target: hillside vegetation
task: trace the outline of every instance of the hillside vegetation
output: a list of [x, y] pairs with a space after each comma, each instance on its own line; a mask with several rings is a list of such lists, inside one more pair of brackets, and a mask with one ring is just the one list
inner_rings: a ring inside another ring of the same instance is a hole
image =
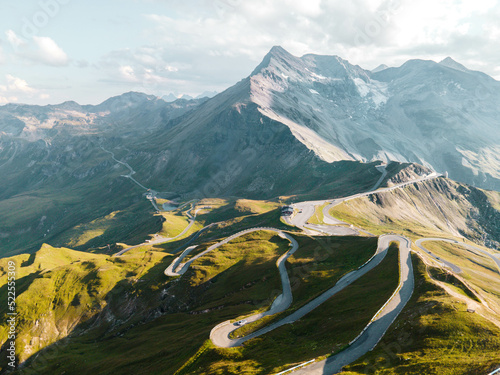
[[390, 375], [402, 374], [413, 375], [429, 374], [456, 375], [482, 375], [487, 374], [500, 366], [500, 328], [475, 313], [467, 312], [466, 304], [448, 295], [431, 281], [426, 271], [426, 267], [417, 256], [413, 256], [415, 272], [415, 288], [412, 298], [375, 349], [364, 356], [353, 364], [346, 366], [342, 374], [348, 375], [363, 374]]
[[[90, 374], [94, 373], [111, 374], [133, 372], [139, 374], [161, 373], [172, 374], [198, 356], [198, 351], [203, 351], [211, 329], [220, 322], [267, 309], [281, 289], [280, 277], [275, 264], [278, 257], [288, 249], [288, 242], [271, 232], [260, 231], [235, 239], [194, 262], [190, 269], [180, 278], [165, 278], [163, 271], [173, 258], [166, 253], [138, 249], [130, 251], [120, 258], [111, 258], [105, 255], [80, 253], [65, 249], [43, 248], [55, 252], [61, 260], [48, 268], [39, 274], [35, 272], [44, 252], [35, 255], [33, 265], [19, 268], [27, 276], [20, 299], [25, 307], [20, 312], [20, 336], [25, 342], [32, 334], [30, 351], [23, 351], [21, 346], [19, 355], [23, 360], [38, 352], [38, 356], [31, 357], [27, 368], [38, 368], [43, 373]], [[358, 267], [375, 252], [376, 240], [365, 238], [337, 238], [325, 239], [299, 236], [300, 248], [288, 266], [297, 307], [314, 295], [332, 286], [338, 278], [350, 269]], [[359, 297], [359, 303], [373, 297], [373, 305], [351, 318], [356, 320], [345, 339], [356, 335], [366, 321], [391, 293], [397, 280], [397, 259], [389, 256], [386, 262], [393, 263], [396, 276], [394, 280], [386, 274], [378, 273], [372, 277], [385, 279], [388, 285], [365, 280], [338, 298], [352, 299], [353, 293], [366, 293]], [[291, 355], [280, 362], [270, 355], [263, 357], [256, 340], [252, 350], [245, 355], [257, 360], [262, 357], [264, 369], [278, 368], [295, 362]], [[296, 332], [276, 331], [277, 338], [270, 338], [269, 345], [283, 335], [302, 341], [304, 332], [322, 320], [322, 311], [302, 319], [305, 326]], [[317, 347], [317, 351], [326, 354], [335, 347], [341, 346], [343, 341], [324, 341], [324, 336], [320, 334], [305, 342], [303, 348]], [[213, 355], [203, 355], [203, 360], [222, 366], [229, 360], [235, 365], [240, 359], [240, 354], [219, 361], [219, 352], [210, 351]], [[344, 302], [340, 303], [345, 306], [339, 314], [351, 315], [351, 308]], [[45, 350], [38, 350], [51, 342], [58, 342]], [[15, 261], [21, 263], [31, 257], [27, 255]], [[387, 290], [378, 294], [369, 289], [369, 285], [379, 291]], [[326, 324], [339, 324], [336, 319]]]
[[391, 232], [402, 232], [414, 239], [421, 237], [441, 237], [445, 236], [457, 237], [464, 236], [476, 243], [483, 243], [490, 247], [500, 248], [500, 211], [497, 210], [500, 193], [490, 191], [488, 192], [444, 178], [438, 178], [387, 192], [376, 193], [366, 197], [359, 198], [345, 202], [333, 208], [330, 213], [334, 216], [377, 234]]
[[[17, 268], [17, 341], [16, 354], [21, 362], [51, 344], [68, 336], [76, 327], [89, 321], [108, 308], [113, 295], [121, 293], [123, 302], [130, 300], [137, 289], [139, 280], [156, 264], [162, 260], [167, 254], [152, 252], [131, 253], [119, 258], [115, 258], [104, 255], [79, 252], [63, 248], [55, 248], [45, 245], [33, 255], [23, 255], [1, 259], [0, 296], [7, 301], [6, 272], [8, 261], [15, 261]], [[118, 311], [107, 310], [107, 320], [112, 321], [126, 318], [126, 310]], [[3, 322], [0, 326], [0, 342], [4, 343], [7, 338], [7, 326]], [[0, 314], [6, 322], [7, 304], [0, 306]]]

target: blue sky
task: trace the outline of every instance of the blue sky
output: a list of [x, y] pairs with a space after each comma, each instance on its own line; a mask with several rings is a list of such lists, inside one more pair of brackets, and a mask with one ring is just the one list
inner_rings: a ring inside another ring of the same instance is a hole
[[441, 60], [448, 55], [472, 69], [480, 70], [499, 80], [500, 73], [500, 0], [376, 0], [252, 0], [189, 0], [182, 2], [175, 0], [2, 0], [0, 7], [0, 104], [15, 102], [35, 104], [52, 104], [74, 99], [83, 105], [99, 103], [111, 96], [133, 90], [161, 96], [168, 93], [196, 95], [205, 91], [221, 91], [248, 75], [273, 45], [280, 45], [297, 56], [307, 53], [338, 55], [369, 70], [382, 63], [396, 67], [411, 58]]

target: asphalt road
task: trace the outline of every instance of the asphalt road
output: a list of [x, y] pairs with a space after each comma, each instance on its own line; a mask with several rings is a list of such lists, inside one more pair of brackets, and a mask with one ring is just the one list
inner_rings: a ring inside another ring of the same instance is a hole
[[[269, 310], [244, 318], [249, 323], [254, 322], [266, 316], [276, 314], [285, 310], [289, 307], [293, 299], [289, 278], [285, 263], [289, 256], [293, 254], [298, 248], [298, 244], [294, 238], [288, 234], [276, 229], [273, 229], [277, 232], [284, 238], [288, 239], [292, 245], [291, 249], [280, 257], [276, 263], [279, 270], [282, 284], [282, 294], [278, 296], [272, 304]], [[210, 334], [210, 338], [214, 344], [214, 345], [227, 348], [241, 345], [247, 339], [238, 339], [234, 340], [229, 338], [229, 334], [239, 327], [229, 321], [226, 321], [213, 328]], [[265, 228], [265, 230], [273, 230], [269, 228]]]
[[[169, 265], [165, 271], [165, 275], [170, 276], [179, 276], [185, 273], [191, 264], [197, 259], [234, 239], [249, 233], [262, 230], [274, 231], [278, 233], [280, 237], [285, 238], [290, 241], [291, 249], [281, 256], [276, 263], [280, 274], [282, 285], [282, 293], [275, 300], [268, 311], [245, 318], [248, 323], [256, 321], [267, 315], [272, 315], [285, 310], [289, 307], [293, 299], [288, 275], [285, 264], [286, 260], [298, 249], [298, 243], [292, 236], [278, 229], [266, 227], [248, 229], [237, 233], [211, 246], [207, 249], [189, 260], [188, 262], [180, 263], [196, 246], [189, 247], [177, 258]], [[228, 320], [215, 327], [211, 332], [210, 337], [216, 346], [225, 347], [229, 347], [236, 346], [233, 340], [229, 340], [229, 333], [238, 328]]]
[[497, 256], [479, 247], [458, 241], [450, 239], [438, 238], [423, 238], [425, 239], [420, 239], [416, 241], [416, 245], [439, 262], [443, 263], [447, 266], [451, 268], [454, 273], [459, 273], [463, 271], [457, 266], [453, 264], [442, 259], [438, 258], [431, 253], [421, 245], [422, 242], [429, 241], [442, 241], [459, 245], [468, 249], [474, 252], [478, 252], [491, 258], [496, 265], [500, 274], [500, 260]]
[[[188, 224], [181, 233], [174, 237], [167, 238], [165, 237], [161, 237], [157, 239], [146, 242], [133, 246], [123, 249], [112, 256], [120, 256], [127, 252], [131, 250], [142, 246], [151, 245], [156, 245], [172, 241], [183, 236], [192, 226], [194, 224], [198, 210], [195, 211], [194, 216], [190, 214], [192, 208], [185, 212], [189, 219], [189, 223]], [[208, 228], [210, 225], [201, 229], [198, 233], [199, 233]]]
[[189, 264], [184, 264], [183, 267], [179, 267], [182, 261], [193, 249], [197, 247], [195, 244], [194, 246], [190, 246], [185, 249], [181, 254], [179, 257], [175, 258], [173, 262], [165, 269], [164, 274], [167, 276], [179, 276], [185, 273], [187, 269], [189, 266]]
[[431, 241], [440, 241], [457, 244], [465, 245], [466, 244], [462, 244], [455, 240], [440, 238], [422, 238], [424, 239], [419, 239], [416, 241], [416, 245], [422, 250], [429, 255], [437, 262], [440, 264], [449, 268], [455, 273], [461, 273], [462, 269], [456, 265], [450, 262], [438, 257], [428, 250], [422, 245], [422, 242]]
[[407, 238], [395, 235], [387, 235], [382, 237], [384, 240], [384, 246], [388, 246], [390, 242], [394, 241], [399, 242], [400, 276], [400, 282], [395, 292], [384, 306], [375, 315], [359, 336], [352, 342], [348, 348], [337, 354], [322, 361], [316, 362], [308, 366], [302, 368], [294, 372], [294, 374], [334, 374], [340, 372], [342, 367], [356, 360], [366, 353], [374, 348], [409, 300], [413, 292], [414, 286], [414, 280], [412, 264], [410, 254], [411, 241]]
[[[184, 274], [191, 264], [196, 260], [217, 248], [229, 242], [234, 239], [253, 232], [263, 230], [273, 231], [279, 233], [283, 238], [287, 238], [292, 244], [298, 248], [298, 245], [294, 238], [278, 229], [267, 227], [257, 227], [255, 228], [247, 229], [239, 232], [207, 248], [207, 249], [193, 257], [189, 261], [184, 263], [179, 263], [197, 246], [191, 246], [185, 249], [181, 255], [175, 259], [173, 261], [164, 271], [165, 275], [170, 276], [178, 276]], [[297, 249], [293, 247], [293, 252], [288, 255], [290, 255]]]
[[[430, 175], [417, 179], [402, 183], [389, 187], [375, 190], [380, 184], [386, 176], [382, 176], [381, 178], [370, 191], [356, 194], [342, 198], [327, 200], [311, 201], [307, 201], [293, 204], [293, 207], [302, 211], [296, 214], [294, 217], [290, 218], [290, 222], [294, 225], [302, 229], [307, 233], [312, 233], [311, 229], [304, 228], [304, 226], [315, 211], [315, 207], [329, 202], [330, 204], [323, 209], [324, 223], [332, 225], [342, 225], [346, 223], [333, 217], [329, 214], [329, 210], [333, 207], [343, 202], [361, 197], [368, 196], [375, 193], [391, 191], [411, 184], [421, 182], [440, 177], [441, 175], [437, 173], [432, 173]], [[355, 228], [369, 235], [373, 235], [371, 233]]]
[[[329, 213], [331, 208], [343, 202], [365, 196], [368, 196], [374, 193], [385, 192], [393, 190], [412, 184], [436, 178], [442, 176], [439, 174], [433, 173], [425, 177], [402, 183], [386, 188], [376, 190], [385, 177], [387, 173], [384, 166], [381, 178], [370, 191], [353, 195], [347, 197], [329, 200], [311, 201], [307, 201], [293, 204], [293, 207], [301, 211], [291, 218], [288, 219], [290, 223], [300, 228], [309, 234], [316, 234], [313, 232], [325, 233], [324, 228], [315, 227], [310, 224], [306, 227], [306, 223], [315, 212], [315, 208], [328, 202], [331, 203], [323, 208], [323, 223], [330, 225], [346, 225], [347, 223], [333, 217]], [[373, 234], [359, 228], [354, 228], [359, 232], [372, 236]], [[342, 232], [348, 233], [348, 231], [339, 231]]]
[[[274, 323], [244, 337], [237, 339], [229, 339], [228, 334], [238, 327], [229, 327], [229, 322], [226, 322], [221, 325], [215, 327], [211, 332], [210, 337], [215, 345], [223, 347], [232, 347], [239, 346], [246, 341], [260, 336], [286, 324], [293, 323], [315, 309], [334, 295], [358, 279], [377, 266], [383, 260], [387, 253], [390, 242], [395, 241], [399, 241], [403, 237], [390, 235], [380, 237], [377, 249], [372, 258], [362, 266], [356, 270], [349, 273], [344, 276], [331, 288], [316, 298], [300, 308], [288, 316]], [[408, 240], [403, 238], [404, 242]], [[413, 290], [413, 285], [410, 289]]]

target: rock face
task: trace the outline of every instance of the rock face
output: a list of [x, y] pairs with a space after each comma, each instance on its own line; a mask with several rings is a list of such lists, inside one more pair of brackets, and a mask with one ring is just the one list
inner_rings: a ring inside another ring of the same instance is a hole
[[499, 82], [482, 73], [469, 70], [449, 57], [438, 64], [432, 61], [411, 60], [397, 68], [376, 69], [372, 72], [353, 65], [337, 56], [306, 55], [300, 58], [293, 56], [280, 47], [274, 47], [250, 76], [251, 101], [257, 104], [261, 113], [288, 126], [296, 137], [321, 158], [328, 161], [344, 159], [416, 162], [442, 172], [448, 171], [451, 178], [481, 187], [500, 190], [500, 86]]

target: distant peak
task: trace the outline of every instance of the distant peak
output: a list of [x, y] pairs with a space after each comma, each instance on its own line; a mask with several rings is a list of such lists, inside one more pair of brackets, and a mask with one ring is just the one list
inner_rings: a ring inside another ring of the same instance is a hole
[[100, 106], [116, 105], [123, 106], [129, 106], [135, 104], [142, 103], [148, 101], [153, 101], [159, 99], [153, 95], [148, 95], [144, 93], [131, 91], [117, 96], [112, 97], [101, 103]]
[[450, 57], [449, 56], [447, 57], [438, 63], [445, 65], [448, 64], [458, 64], [457, 62]]
[[451, 57], [446, 57], [446, 58], [439, 62], [439, 64], [450, 68], [462, 71], [468, 71], [468, 69], [466, 67], [452, 59]]
[[375, 68], [376, 69], [371, 70], [372, 73], [376, 73], [386, 69], [390, 67], [384, 64], [382, 64]]

